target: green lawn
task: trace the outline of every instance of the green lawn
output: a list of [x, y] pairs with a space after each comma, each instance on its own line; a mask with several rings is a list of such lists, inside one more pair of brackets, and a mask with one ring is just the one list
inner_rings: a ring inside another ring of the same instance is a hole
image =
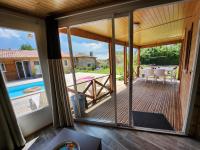
[[[92, 70], [84, 69], [86, 70], [80, 69], [75, 69], [76, 72], [79, 72], [92, 73], [105, 74], [109, 74], [110, 72], [110, 68], [102, 68], [98, 70]], [[124, 69], [124, 67], [122, 66], [118, 66], [116, 69], [116, 74], [119, 75], [123, 75]]]
[[[92, 73], [103, 74], [109, 74], [110, 72], [110, 68], [102, 68], [98, 70], [92, 70], [84, 69], [86, 70], [80, 69], [75, 69], [76, 72]], [[124, 69], [123, 66], [118, 66], [116, 69], [116, 75], [120, 75], [121, 76], [117, 78], [120, 80], [124, 79], [123, 78], [123, 75], [124, 71], [123, 73]], [[150, 67], [147, 65], [140, 65], [145, 68], [146, 67]], [[134, 68], [135, 73], [137, 70], [135, 68], [137, 68], [135, 65]], [[179, 68], [177, 68], [177, 76], [178, 78], [178, 74]]]
[[111, 69], [107, 68], [102, 68], [98, 70], [88, 70], [84, 69], [86, 70], [80, 69], [75, 69], [76, 72], [82, 72], [87, 73], [91, 73], [104, 74], [109, 74], [110, 71], [109, 70]]

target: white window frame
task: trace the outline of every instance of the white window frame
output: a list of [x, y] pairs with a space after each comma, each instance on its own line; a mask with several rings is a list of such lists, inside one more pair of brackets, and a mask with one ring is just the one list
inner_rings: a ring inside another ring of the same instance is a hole
[[41, 65], [41, 69], [43, 74], [43, 78], [45, 86], [45, 89], [49, 105], [47, 106], [32, 112], [26, 114], [17, 118], [18, 122], [24, 136], [27, 136], [44, 127], [52, 123], [52, 117], [51, 113], [52, 111], [51, 106], [50, 77], [49, 79], [48, 60], [47, 50], [46, 39], [46, 31], [45, 24], [44, 20], [37, 18], [10, 11], [5, 10], [1, 8], [0, 15], [1, 20], [0, 23], [0, 27], [13, 29], [16, 30], [20, 30], [34, 32], [37, 45], [37, 47], [39, 58]]

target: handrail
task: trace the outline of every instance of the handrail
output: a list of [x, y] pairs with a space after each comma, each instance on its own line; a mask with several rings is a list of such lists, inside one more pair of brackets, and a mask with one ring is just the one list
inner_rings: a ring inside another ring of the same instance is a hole
[[[93, 80], [95, 79], [99, 79], [107, 76], [111, 76], [109, 75], [105, 75], [98, 77], [91, 79], [90, 79], [86, 81], [78, 82], [76, 85], [82, 84]], [[74, 84], [67, 86], [68, 87], [74, 86]]]
[[[106, 96], [112, 92], [110, 87], [106, 87], [106, 85], [108, 82], [110, 78], [110, 75], [106, 75], [99, 77], [91, 79], [92, 80], [85, 81], [77, 84], [77, 85], [80, 84], [87, 82], [90, 82], [82, 92], [78, 91], [76, 91], [80, 94], [84, 94], [87, 97], [93, 99], [92, 102], [94, 105], [96, 102], [96, 101], [101, 99]], [[104, 77], [107, 77], [104, 83], [101, 83], [96, 80]], [[107, 91], [108, 89], [108, 92], [103, 94], [104, 95], [100, 95], [100, 94], [103, 89], [104, 87]], [[74, 89], [72, 89], [68, 88], [72, 86], [68, 86], [67, 88], [69, 92], [76, 93]], [[102, 87], [97, 91], [96, 87], [97, 83], [100, 86]], [[90, 91], [90, 93], [91, 95], [85, 93], [90, 89], [91, 89], [90, 86], [91, 88], [92, 86], [92, 91]], [[88, 104], [90, 104], [89, 102]]]

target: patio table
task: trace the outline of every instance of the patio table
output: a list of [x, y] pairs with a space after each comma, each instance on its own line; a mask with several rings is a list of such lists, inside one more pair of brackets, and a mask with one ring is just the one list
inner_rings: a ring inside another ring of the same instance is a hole
[[[157, 70], [160, 69], [164, 69], [166, 73], [167, 72], [170, 72], [170, 76], [172, 79], [172, 76], [174, 68], [172, 67], [158, 67], [160, 68], [156, 68]], [[152, 68], [151, 67], [146, 68], [142, 69], [145, 74], [146, 69], [147, 70]], [[154, 69], [154, 70], [155, 70], [155, 69]]]
[[156, 69], [164, 69], [166, 73], [167, 72], [170, 72], [170, 77], [172, 78], [174, 68], [170, 67], [161, 67]]

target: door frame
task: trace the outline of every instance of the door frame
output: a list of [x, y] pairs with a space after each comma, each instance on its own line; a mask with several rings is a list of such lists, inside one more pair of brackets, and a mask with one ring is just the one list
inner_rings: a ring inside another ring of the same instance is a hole
[[21, 63], [22, 64], [22, 68], [24, 76], [25, 79], [26, 77], [24, 70], [23, 62], [21, 61], [16, 61], [15, 64], [18, 76], [19, 79], [24, 79], [20, 77], [20, 73], [18, 68], [17, 63]]
[[21, 63], [22, 65], [22, 66], [24, 77], [25, 80], [27, 78], [27, 74], [25, 69], [24, 62], [28, 62], [28, 67], [31, 77], [32, 75], [30, 65], [30, 61], [26, 60], [21, 60], [23, 61], [16, 61], [15, 63], [17, 72], [19, 79], [24, 79], [20, 77], [20, 75], [17, 65], [17, 63]]
[[[28, 78], [32, 77], [31, 66], [30, 65], [30, 61], [28, 60], [24, 60], [21, 62], [23, 62], [24, 70], [26, 77], [27, 78]], [[30, 77], [28, 77], [26, 72], [25, 65], [24, 64], [27, 63], [28, 65], [28, 70], [30, 74]]]
[[197, 35], [195, 46], [195, 55], [194, 62], [192, 68], [192, 72], [190, 84], [188, 100], [187, 101], [186, 116], [183, 121], [183, 126], [182, 130], [187, 136], [189, 133], [192, 117], [192, 114], [194, 109], [195, 99], [196, 101], [196, 96], [199, 80], [200, 74], [200, 70], [197, 68], [200, 68], [200, 18], [198, 21], [198, 32], [196, 33]]
[[[164, 2], [159, 1], [155, 1], [155, 3], [145, 4], [143, 4], [139, 2], [130, 2], [131, 4], [138, 3], [135, 5], [129, 5], [129, 6], [124, 4], [121, 8], [125, 6], [126, 6], [125, 10], [120, 10], [120, 6], [114, 6], [110, 8], [105, 8], [87, 11], [83, 13], [72, 14], [64, 17], [57, 17], [59, 25], [60, 28], [65, 27], [73, 26], [99, 20], [108, 19], [112, 19], [114, 15], [115, 16], [114, 19], [120, 17], [127, 16], [127, 15], [131, 10], [132, 14], [135, 10], [143, 8], [156, 6], [162, 4], [167, 4], [173, 2], [177, 2], [181, 0], [169, 0]], [[135, 127], [131, 127], [130, 124], [132, 120], [131, 119], [133, 118], [130, 118], [129, 121], [129, 127], [125, 127], [125, 128], [134, 129], [138, 130], [155, 132], [171, 134], [176, 134], [183, 135], [187, 134], [187, 127], [180, 132], [163, 130], [158, 129], [154, 129]], [[95, 121], [80, 120], [83, 122], [100, 125], [109, 126], [113, 126], [109, 123], [102, 123]], [[106, 12], [108, 13], [100, 16], [98, 12], [103, 10], [105, 10], [104, 13]], [[195, 94], [195, 89], [193, 88], [192, 90], [190, 87], [190, 91], [193, 92], [189, 95]], [[115, 14], [115, 13], [117, 9], [119, 9], [119, 13]], [[186, 125], [190, 124], [189, 123], [188, 119], [187, 121], [186, 119]], [[190, 108], [187, 109], [191, 111], [193, 110]], [[192, 107], [190, 103], [189, 105], [191, 108]], [[188, 111], [188, 117], [190, 112]], [[121, 125], [116, 127], [120, 127], [121, 129]], [[88, 15], [91, 16], [89, 18]], [[130, 106], [133, 104], [129, 104]], [[113, 8], [117, 7], [116, 8], [116, 9]], [[130, 113], [129, 116], [131, 116]], [[189, 119], [189, 118], [190, 117], [186, 118]], [[87, 15], [84, 14], [89, 14]], [[130, 107], [129, 110], [130, 112]]]
[[34, 17], [14, 12], [3, 9], [0, 9], [0, 16], [1, 20], [0, 23], [0, 27], [13, 29], [16, 30], [20, 30], [25, 31], [34, 32], [36, 41], [40, 64], [41, 64], [41, 68], [43, 75], [43, 79], [44, 81], [46, 94], [49, 105], [45, 107], [32, 112], [24, 115], [17, 118], [17, 120], [24, 136], [27, 136], [40, 129], [52, 123], [52, 118], [51, 111], [52, 113], [51, 105], [51, 101], [50, 82], [48, 64], [46, 34], [46, 29], [44, 20]]

